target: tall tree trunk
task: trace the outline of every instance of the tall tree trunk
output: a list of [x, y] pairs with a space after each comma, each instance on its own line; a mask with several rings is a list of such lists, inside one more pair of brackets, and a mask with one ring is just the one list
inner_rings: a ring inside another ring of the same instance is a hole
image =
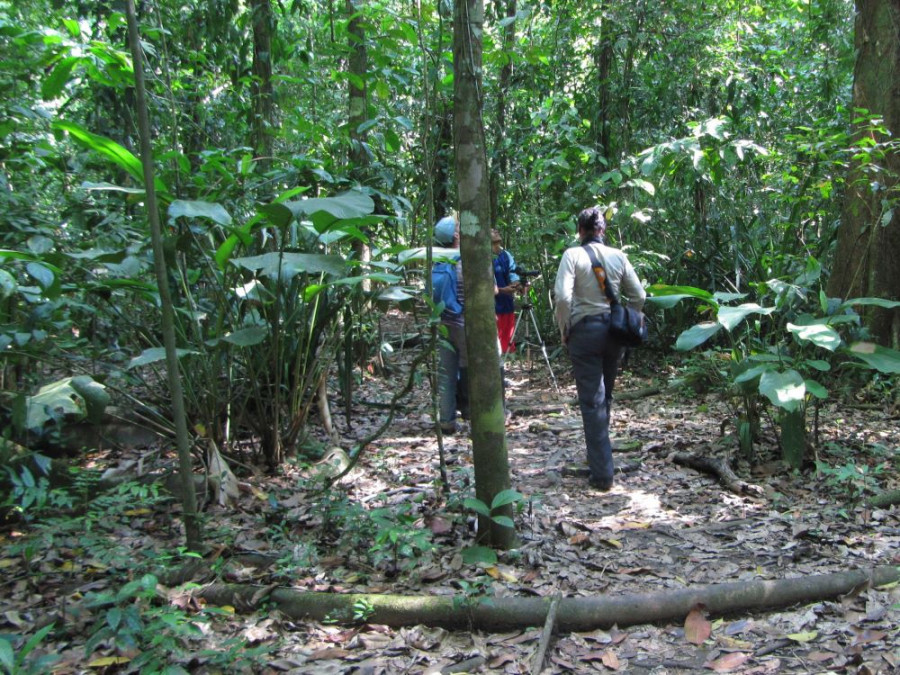
[[515, 48], [516, 31], [514, 19], [517, 12], [517, 0], [496, 0], [497, 16], [504, 16], [509, 21], [503, 31], [503, 49], [505, 60], [501, 68], [497, 90], [496, 133], [494, 156], [491, 167], [490, 188], [491, 223], [496, 224], [501, 213], [499, 208], [501, 185], [505, 183], [509, 167], [509, 159], [506, 146], [507, 130], [506, 114], [507, 94], [510, 88], [513, 74], [513, 60], [512, 55]]
[[[490, 235], [490, 206], [485, 137], [483, 124], [482, 45], [484, 10], [483, 0], [456, 0], [454, 16], [454, 124], [459, 212], [466, 307], [466, 340], [470, 386], [470, 400], [476, 497], [490, 507], [495, 495], [510, 487], [508, 458], [505, 433], [499, 351], [494, 305], [494, 278], [491, 260]], [[501, 548], [509, 548], [515, 544], [515, 529], [500, 525], [490, 518], [479, 515], [479, 541]], [[506, 505], [491, 514], [512, 517], [512, 505]]]
[[[363, 124], [369, 120], [367, 92], [367, 72], [368, 58], [365, 29], [365, 17], [360, 6], [364, 0], [346, 0], [345, 10], [348, 18], [348, 121], [349, 133], [348, 174], [361, 184], [368, 180], [369, 155], [367, 149], [367, 135]], [[352, 371], [355, 362], [363, 369], [369, 356], [368, 346], [362, 337], [361, 322], [351, 320], [351, 315], [358, 317], [368, 314], [368, 293], [371, 289], [371, 281], [364, 280], [361, 286], [364, 296], [354, 296], [352, 309], [346, 313], [347, 319], [344, 323], [345, 345], [341, 385], [343, 398], [347, 402], [351, 401], [353, 384]], [[360, 275], [364, 274], [366, 265], [371, 261], [371, 247], [366, 239], [354, 239], [352, 245], [355, 257], [363, 264], [354, 271]], [[345, 407], [345, 415], [348, 426], [352, 423], [352, 408], [348, 403]]]
[[612, 146], [611, 129], [611, 109], [613, 105], [613, 100], [611, 88], [611, 76], [615, 59], [614, 45], [616, 37], [614, 33], [615, 25], [601, 12], [601, 22], [598, 39], [598, 43], [595, 53], [595, 61], [597, 72], [597, 106], [595, 128], [597, 151], [606, 158], [616, 157], [615, 150]]
[[259, 159], [259, 167], [264, 173], [271, 165], [273, 151], [272, 136], [274, 120], [271, 49], [272, 35], [274, 24], [270, 0], [251, 0], [251, 5], [254, 49], [252, 64], [253, 80], [251, 92], [253, 109], [251, 124], [253, 147]]
[[[366, 148], [366, 132], [360, 128], [369, 120], [367, 94], [367, 53], [364, 18], [356, 0], [346, 0], [346, 10], [348, 17], [348, 35], [350, 56], [349, 61], [349, 107], [348, 116], [350, 148], [349, 153], [349, 174], [363, 184], [367, 178], [369, 160]], [[367, 242], [355, 239], [353, 246], [357, 259], [366, 264], [371, 258], [371, 251]], [[370, 284], [367, 280], [364, 284], [365, 291], [370, 289]]]
[[177, 352], [173, 304], [169, 290], [168, 275], [165, 259], [161, 226], [154, 182], [154, 168], [150, 135], [150, 125], [146, 99], [143, 70], [143, 58], [133, 0], [127, 0], [126, 8], [129, 40], [134, 66], [136, 102], [145, 190], [145, 201], [151, 232], [156, 276], [161, 308], [161, 320], [166, 356], [167, 372], [175, 425], [182, 493], [182, 506], [187, 548], [192, 551], [199, 551], [202, 544], [202, 536], [192, 472], [192, 460], [180, 369]]
[[[900, 153], [888, 153], [882, 162], [883, 170], [876, 177], [871, 174], [871, 164], [866, 167], [855, 166], [850, 170], [835, 258], [827, 293], [833, 297], [878, 297], [896, 300], [900, 298], [900, 209], [895, 208], [900, 170]], [[854, 76], [853, 108], [867, 110], [883, 118], [884, 124], [895, 139], [900, 131], [900, 0], [857, 0], [855, 39], [857, 58]], [[871, 307], [864, 316], [875, 340], [886, 346], [900, 347], [900, 310]], [[858, 128], [857, 135], [867, 132]]]

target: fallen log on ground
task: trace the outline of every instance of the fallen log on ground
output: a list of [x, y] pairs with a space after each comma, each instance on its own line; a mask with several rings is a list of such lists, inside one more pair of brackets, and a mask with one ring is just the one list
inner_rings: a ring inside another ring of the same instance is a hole
[[717, 477], [722, 484], [730, 491], [739, 495], [745, 495], [759, 498], [764, 496], [764, 491], [758, 486], [750, 484], [740, 479], [734, 472], [727, 461], [720, 458], [682, 453], [676, 453], [673, 457], [674, 463], [699, 471], [709, 473]]
[[871, 507], [884, 508], [900, 503], [900, 490], [892, 490], [873, 496], [868, 502]]
[[[350, 623], [360, 623], [354, 617], [365, 616], [364, 622], [400, 627], [419, 624], [469, 630], [495, 630], [539, 626], [545, 622], [553, 597], [522, 597], [408, 596], [373, 594], [340, 594], [234, 584], [212, 584], [198, 590], [197, 595], [212, 604], [235, 607], [239, 611], [252, 611], [263, 601], [276, 606], [281, 612], [294, 619]], [[767, 581], [759, 580], [727, 583], [655, 593], [612, 596], [562, 598], [557, 609], [556, 624], [559, 631], [584, 631], [649, 623], [680, 622], [700, 603], [710, 616], [732, 615], [740, 612], [785, 607], [835, 598], [867, 584], [876, 587], [900, 580], [900, 571], [895, 565], [871, 569]]]

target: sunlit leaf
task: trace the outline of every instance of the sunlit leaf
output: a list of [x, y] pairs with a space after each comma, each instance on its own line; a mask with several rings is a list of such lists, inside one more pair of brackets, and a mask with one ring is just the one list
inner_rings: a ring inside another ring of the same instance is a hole
[[83, 58], [71, 56], [62, 59], [56, 64], [48, 77], [44, 78], [41, 84], [41, 93], [43, 100], [48, 101], [56, 98], [61, 94], [71, 75], [73, 69]]
[[759, 392], [770, 400], [774, 405], [788, 411], [794, 411], [798, 409], [805, 398], [806, 388], [803, 378], [797, 371], [791, 369], [783, 372], [775, 371], [769, 371], [762, 374], [759, 385]]
[[72, 389], [83, 399], [86, 409], [86, 415], [88, 420], [93, 423], [100, 423], [103, 417], [105, 411], [111, 400], [111, 398], [104, 385], [94, 380], [91, 376], [85, 375], [80, 375], [72, 378], [70, 382]]
[[374, 202], [368, 195], [358, 191], [348, 191], [334, 197], [314, 198], [285, 202], [285, 206], [289, 208], [297, 218], [308, 217], [315, 213], [322, 212], [328, 213], [334, 219], [345, 219], [363, 216], [372, 213], [375, 207]]
[[[134, 154], [123, 146], [108, 138], [94, 134], [76, 124], [63, 121], [57, 121], [52, 124], [53, 128], [66, 132], [74, 139], [86, 147], [97, 152], [127, 172], [140, 186], [144, 187], [144, 176], [142, 163]], [[154, 184], [161, 197], [168, 196], [168, 190], [162, 181], [156, 176]]]
[[206, 218], [221, 225], [226, 226], [230, 225], [232, 221], [231, 215], [225, 209], [221, 204], [201, 201], [175, 200], [169, 205], [168, 212], [169, 219], [173, 221], [180, 217], [193, 218]]
[[855, 357], [864, 362], [870, 367], [883, 373], [890, 374], [895, 374], [900, 373], [900, 353], [896, 350], [878, 345], [870, 342], [858, 342], [851, 345], [847, 351]]
[[810, 642], [818, 638], [818, 631], [806, 631], [808, 632], [803, 632], [788, 634], [787, 637], [789, 639], [802, 644]]
[[118, 666], [128, 664], [131, 660], [130, 658], [121, 656], [106, 656], [95, 659], [88, 663], [88, 667], [100, 669], [101, 668], [108, 668], [112, 666]]
[[753, 314], [771, 314], [774, 308], [764, 308], [755, 303], [747, 303], [736, 307], [726, 306], [720, 306], [717, 315], [717, 321], [725, 327], [728, 332], [732, 330], [747, 317]]
[[824, 320], [819, 323], [804, 325], [798, 325], [791, 323], [787, 323], [787, 329], [791, 332], [799, 339], [803, 341], [807, 341], [830, 351], [834, 351], [840, 346], [841, 342], [840, 336], [834, 329], [827, 325]]
[[[460, 258], [460, 250], [455, 248], [433, 247], [432, 252], [432, 258], [434, 262], [457, 262]], [[414, 261], [419, 261], [426, 260], [427, 253], [427, 249], [423, 247], [419, 247], [401, 251], [398, 255], [398, 263], [402, 265]]]
[[713, 294], [705, 290], [690, 286], [677, 286], [661, 284], [653, 284], [646, 289], [650, 293], [655, 297], [659, 296], [674, 295], [698, 298], [710, 302], [714, 302]]

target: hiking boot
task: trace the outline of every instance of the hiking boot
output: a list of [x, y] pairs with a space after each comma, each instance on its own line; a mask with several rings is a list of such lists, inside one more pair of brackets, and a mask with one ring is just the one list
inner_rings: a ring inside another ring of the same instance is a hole
[[592, 488], [601, 492], [607, 492], [612, 489], [613, 485], [613, 480], [606, 481], [602, 481], [591, 478], [589, 480], [589, 486]]

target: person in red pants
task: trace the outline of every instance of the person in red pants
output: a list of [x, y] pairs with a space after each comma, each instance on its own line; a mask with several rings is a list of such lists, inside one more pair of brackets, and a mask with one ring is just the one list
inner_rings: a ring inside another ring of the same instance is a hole
[[515, 313], [514, 298], [521, 288], [520, 278], [516, 271], [516, 263], [511, 253], [502, 247], [502, 239], [498, 230], [492, 228], [491, 235], [491, 241], [493, 256], [493, 267], [497, 291], [495, 295], [495, 310], [497, 318], [498, 335], [500, 342], [501, 354], [511, 353], [515, 351], [515, 345], [511, 341], [515, 327]]

